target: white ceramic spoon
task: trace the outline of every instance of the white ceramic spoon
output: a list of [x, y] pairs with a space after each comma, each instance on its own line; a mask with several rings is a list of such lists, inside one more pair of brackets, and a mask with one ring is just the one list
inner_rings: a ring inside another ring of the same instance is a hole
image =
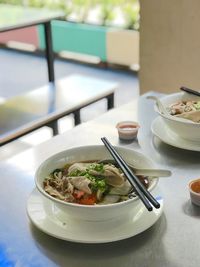
[[[163, 169], [144, 168], [135, 168], [133, 165], [129, 164], [128, 165], [133, 171], [136, 175], [140, 175], [153, 177], [157, 178], [155, 177], [168, 177], [172, 175], [171, 171]], [[100, 160], [99, 163], [110, 163], [114, 165], [116, 165], [115, 161], [111, 159], [107, 159], [103, 160]]]
[[162, 103], [158, 97], [154, 96], [147, 96], [147, 99], [151, 99], [156, 101], [156, 105], [159, 111], [166, 116], [169, 117], [170, 115]]

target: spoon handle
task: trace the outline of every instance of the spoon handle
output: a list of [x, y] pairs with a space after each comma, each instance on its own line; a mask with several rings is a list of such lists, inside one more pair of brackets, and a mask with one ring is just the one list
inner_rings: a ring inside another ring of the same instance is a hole
[[180, 87], [180, 90], [184, 91], [191, 94], [198, 96], [200, 96], [200, 92], [197, 91], [186, 87]]
[[167, 112], [167, 111], [159, 98], [155, 96], [147, 96], [147, 99], [151, 99], [156, 101], [156, 105], [160, 113], [161, 113], [168, 117], [169, 116], [171, 115]]
[[171, 174], [171, 171], [167, 170], [157, 169], [153, 170], [155, 169], [135, 169], [134, 171], [136, 175], [152, 176], [153, 177], [167, 177], [171, 176], [172, 172]]

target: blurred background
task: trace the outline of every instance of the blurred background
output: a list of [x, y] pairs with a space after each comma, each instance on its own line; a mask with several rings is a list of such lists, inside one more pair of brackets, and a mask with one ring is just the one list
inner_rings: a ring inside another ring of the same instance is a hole
[[[182, 85], [196, 90], [200, 88], [199, 70], [200, 66], [200, 54], [199, 50], [200, 44], [199, 26], [200, 20], [200, 0], [178, 0], [174, 1], [158, 0], [79, 0], [0, 0], [0, 4], [10, 4], [16, 6], [55, 10], [61, 10], [65, 17], [61, 20], [53, 20], [51, 24], [52, 28], [53, 48], [55, 59], [55, 75], [57, 79], [76, 73], [98, 78], [107, 81], [114, 81], [119, 84], [115, 94], [115, 107], [124, 104], [146, 92], [155, 91], [166, 93], [178, 92]], [[0, 33], [0, 102], [43, 85], [47, 82], [46, 62], [44, 56], [45, 47], [44, 36], [44, 29], [42, 25]], [[105, 109], [105, 104], [97, 103], [83, 110], [83, 121], [90, 120], [101, 114]], [[62, 132], [72, 127], [68, 116], [67, 121], [62, 124]], [[4, 11], [0, 19], [0, 23], [6, 18], [11, 20], [15, 17], [9, 17], [9, 12]], [[31, 143], [37, 143], [36, 138], [32, 138]], [[21, 16], [18, 11], [16, 8], [16, 16]], [[20, 140], [28, 139], [27, 135]]]
[[[137, 98], [139, 94], [138, 74], [139, 66], [139, 34], [140, 12], [139, 1], [135, 0], [108, 0], [104, 1], [96, 0], [76, 0], [72, 1], [68, 0], [0, 0], [0, 4], [17, 6], [15, 11], [10, 17], [9, 9], [4, 9], [0, 18], [0, 22], [3, 22], [5, 18], [11, 21], [19, 17], [21, 11], [17, 9], [18, 6], [53, 10], [53, 11], [60, 10], [64, 13], [64, 17], [60, 20], [54, 20], [51, 22], [55, 72], [55, 76], [56, 80], [74, 74], [86, 75], [88, 77], [94, 77], [106, 81], [117, 82], [118, 86], [115, 92], [115, 107], [119, 106], [128, 102], [132, 99]], [[6, 100], [25, 93], [46, 84], [48, 79], [45, 56], [45, 42], [43, 25], [39, 25], [0, 33], [0, 103]], [[52, 136], [51, 131], [48, 127], [44, 127], [6, 145], [1, 148], [1, 159], [5, 159], [14, 153], [18, 153], [23, 150], [47, 140]], [[103, 100], [82, 109], [81, 113], [82, 121], [85, 122], [94, 118], [106, 111], [106, 102]], [[62, 133], [73, 127], [73, 116], [67, 116], [59, 120], [59, 132]]]
[[[0, 0], [1, 3], [39, 8], [46, 8], [54, 10], [62, 10], [66, 17], [61, 21], [52, 21], [53, 42], [54, 50], [57, 56], [93, 63], [101, 63], [102, 65], [111, 64], [117, 64], [124, 67], [138, 71], [139, 67], [139, 0], [75, 0], [74, 1], [66, 0]], [[1, 33], [0, 38], [0, 43], [4, 44], [8, 47], [16, 48], [28, 51], [34, 51], [41, 52], [44, 48], [44, 37], [43, 26], [38, 26], [17, 31], [10, 33]]]

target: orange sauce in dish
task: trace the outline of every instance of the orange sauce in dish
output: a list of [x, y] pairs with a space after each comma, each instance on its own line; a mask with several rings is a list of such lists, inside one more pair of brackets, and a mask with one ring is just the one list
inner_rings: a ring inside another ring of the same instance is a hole
[[129, 121], [122, 121], [118, 123], [117, 123], [116, 127], [118, 131], [119, 137], [119, 138], [123, 139], [128, 140], [134, 139], [137, 135], [139, 127], [140, 127], [138, 123], [137, 122]]
[[126, 125], [120, 125], [119, 128], [122, 129], [127, 130], [128, 131], [134, 129], [139, 127], [137, 125], [133, 125], [129, 124], [131, 125], [128, 124]]
[[192, 191], [196, 192], [194, 193], [199, 193], [200, 195], [200, 180], [195, 180], [197, 181], [192, 182], [190, 186]]

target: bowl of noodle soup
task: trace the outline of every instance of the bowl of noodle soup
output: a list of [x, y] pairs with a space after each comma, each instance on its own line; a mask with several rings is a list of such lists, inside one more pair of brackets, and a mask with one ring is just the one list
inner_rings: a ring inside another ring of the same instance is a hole
[[[95, 145], [91, 146], [86, 146], [74, 147], [56, 154], [46, 159], [37, 169], [35, 175], [35, 183], [38, 190], [43, 196], [45, 200], [51, 202], [54, 208], [73, 219], [77, 220], [92, 221], [104, 221], [120, 219], [124, 220], [128, 216], [138, 212], [141, 209], [145, 208], [143, 204], [136, 194], [121, 170], [112, 164], [102, 164], [101, 160], [112, 158], [106, 148], [102, 145]], [[143, 154], [128, 148], [120, 147], [115, 147], [118, 152], [128, 164], [135, 166], [137, 168], [155, 168], [153, 162]], [[143, 177], [139, 177], [146, 186], [149, 191], [153, 192], [157, 186], [159, 178]]]
[[159, 114], [167, 127], [171, 135], [180, 138], [184, 139], [187, 141], [193, 141], [199, 143], [200, 141], [200, 97], [186, 93], [181, 92], [179, 93], [175, 93], [166, 95], [160, 98], [160, 100], [169, 114], [168, 116], [162, 113], [155, 107], [156, 112]]

